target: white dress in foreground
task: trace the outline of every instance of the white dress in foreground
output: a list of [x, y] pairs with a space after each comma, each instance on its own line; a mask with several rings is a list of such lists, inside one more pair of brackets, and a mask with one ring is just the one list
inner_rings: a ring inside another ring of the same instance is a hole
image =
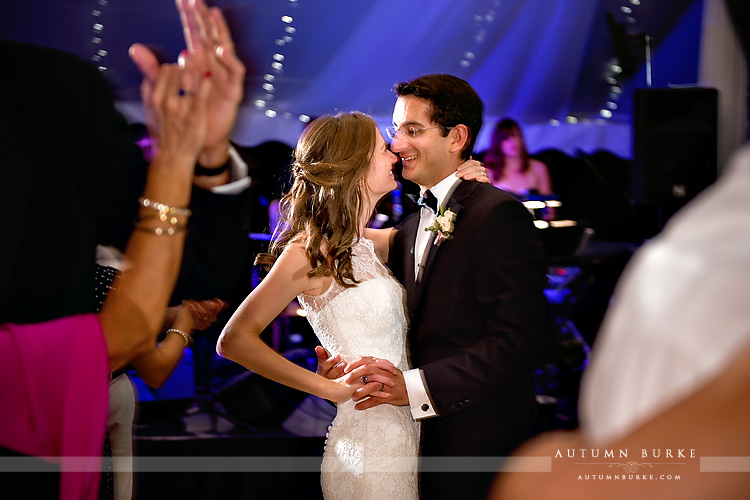
[[630, 432], [642, 423], [696, 390], [717, 375], [750, 339], [750, 301], [747, 290], [750, 279], [750, 218], [746, 210], [750, 195], [750, 147], [744, 147], [719, 180], [673, 217], [661, 233], [641, 248], [633, 258], [617, 284], [612, 305], [608, 311], [594, 347], [592, 364], [584, 374], [581, 395], [581, 429], [596, 445], [611, 442]]
[[[353, 401], [349, 400], [338, 405], [337, 413], [329, 432], [323, 459], [321, 480], [324, 496], [328, 500], [376, 499], [401, 500], [415, 500], [417, 496], [417, 479], [419, 427], [412, 417], [408, 406], [379, 405], [364, 411], [355, 410]], [[307, 313], [307, 318], [320, 342], [333, 355], [340, 354], [343, 360], [348, 362], [365, 355], [386, 359], [402, 370], [408, 369], [406, 342], [405, 291], [375, 256], [372, 242], [362, 237], [353, 247], [353, 274], [360, 282], [356, 287], [344, 288], [334, 281], [326, 292], [316, 297], [302, 295], [297, 298]]]

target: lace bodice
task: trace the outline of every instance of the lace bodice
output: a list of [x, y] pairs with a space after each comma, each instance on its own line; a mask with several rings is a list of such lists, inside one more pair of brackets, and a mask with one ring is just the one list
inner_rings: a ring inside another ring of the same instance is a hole
[[[363, 411], [355, 410], [353, 400], [338, 404], [337, 414], [328, 432], [322, 467], [321, 482], [325, 500], [416, 500], [419, 433], [419, 424], [413, 420], [408, 407], [383, 404]], [[389, 360], [401, 370], [408, 369], [406, 338], [405, 291], [376, 257], [372, 241], [362, 238], [353, 245], [353, 273], [359, 282], [356, 287], [346, 288], [333, 281], [329, 288], [319, 296], [300, 295], [297, 299], [307, 313], [307, 318], [322, 345], [333, 355], [340, 354], [345, 362], [363, 355], [369, 355]]]
[[407, 323], [405, 315], [405, 291], [375, 255], [373, 243], [365, 238], [360, 238], [353, 246], [352, 266], [355, 278], [361, 283], [351, 288], [346, 288], [333, 281], [328, 289], [319, 296], [300, 295], [297, 300], [307, 313], [307, 318], [322, 345], [333, 355], [340, 354], [344, 361], [350, 361], [360, 356], [369, 355], [389, 360], [402, 371], [408, 369], [406, 349], [406, 337]]

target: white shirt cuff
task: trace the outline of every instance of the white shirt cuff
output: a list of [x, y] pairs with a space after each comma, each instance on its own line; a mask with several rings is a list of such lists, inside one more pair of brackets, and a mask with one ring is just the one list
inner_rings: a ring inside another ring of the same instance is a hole
[[248, 174], [248, 166], [232, 145], [229, 149], [230, 161], [230, 182], [222, 185], [211, 188], [210, 191], [217, 194], [224, 194], [231, 195], [240, 193], [250, 186], [251, 182], [251, 178]]
[[410, 404], [411, 412], [414, 419], [418, 420], [437, 415], [432, 402], [427, 392], [426, 383], [425, 383], [420, 369], [414, 369], [403, 372], [403, 375]]

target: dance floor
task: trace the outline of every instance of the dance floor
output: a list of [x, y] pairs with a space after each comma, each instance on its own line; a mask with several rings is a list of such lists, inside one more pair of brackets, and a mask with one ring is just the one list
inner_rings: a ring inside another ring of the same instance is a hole
[[254, 500], [269, 499], [311, 500], [322, 499], [318, 470], [323, 452], [324, 437], [298, 437], [284, 430], [252, 432], [238, 428], [222, 418], [203, 414], [196, 414], [166, 425], [136, 429], [134, 466], [135, 470], [134, 500], [142, 500], [179, 498], [183, 500], [200, 499], [233, 499]]

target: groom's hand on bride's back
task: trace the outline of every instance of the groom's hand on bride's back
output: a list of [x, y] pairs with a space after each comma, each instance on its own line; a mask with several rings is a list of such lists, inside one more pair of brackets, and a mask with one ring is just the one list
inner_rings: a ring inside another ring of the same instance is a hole
[[329, 379], [337, 379], [343, 375], [346, 364], [343, 360], [342, 362], [340, 355], [332, 356], [330, 354], [326, 349], [321, 346], [317, 346], [315, 350], [318, 360], [316, 373]]

